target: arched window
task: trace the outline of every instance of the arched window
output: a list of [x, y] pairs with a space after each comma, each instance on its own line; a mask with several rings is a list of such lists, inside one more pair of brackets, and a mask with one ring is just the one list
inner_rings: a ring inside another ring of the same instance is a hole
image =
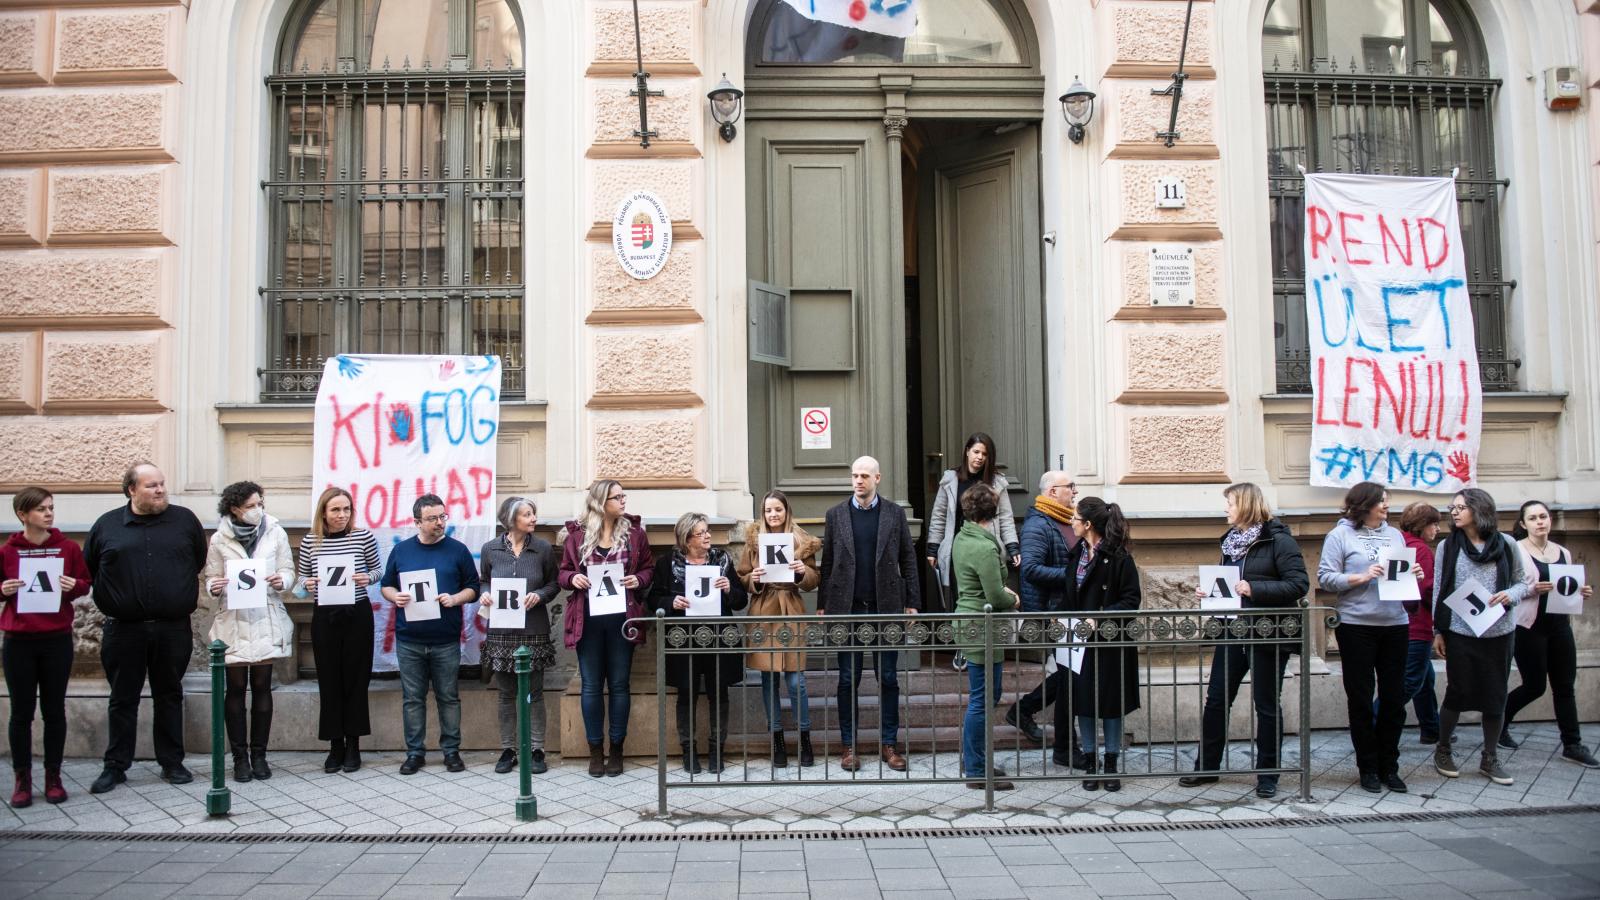
[[271, 234], [268, 277], [264, 288], [268, 341], [261, 393], [263, 401], [312, 400], [326, 358], [343, 352], [499, 354], [504, 364], [506, 395], [519, 396], [523, 389], [523, 71], [521, 27], [509, 0], [321, 0], [303, 5], [291, 18], [279, 51], [279, 72], [266, 79], [272, 100], [272, 159], [265, 187]]
[[1496, 176], [1491, 106], [1499, 81], [1491, 78], [1478, 30], [1464, 8], [1451, 0], [1273, 0], [1266, 13], [1262, 43], [1268, 126], [1268, 169], [1271, 221], [1278, 392], [1310, 394], [1309, 349], [1305, 311], [1303, 246], [1304, 186], [1297, 166], [1311, 172], [1446, 176], [1457, 170], [1457, 200], [1483, 385], [1486, 390], [1514, 390], [1518, 363], [1507, 350], [1511, 283], [1501, 272], [1499, 193], [1508, 184]]
[[1025, 65], [1016, 23], [1009, 10], [1002, 11], [985, 0], [941, 0], [916, 7], [916, 26], [910, 37], [898, 38], [808, 19], [782, 0], [774, 0], [761, 11], [766, 21], [755, 32], [762, 35], [755, 62], [770, 65], [946, 66], [957, 65]]

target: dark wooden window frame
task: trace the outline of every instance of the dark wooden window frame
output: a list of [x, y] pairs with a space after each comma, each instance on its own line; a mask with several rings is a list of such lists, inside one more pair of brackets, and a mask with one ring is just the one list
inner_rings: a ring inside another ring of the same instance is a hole
[[336, 60], [317, 71], [293, 65], [298, 42], [321, 4], [305, 2], [291, 15], [278, 51], [277, 71], [265, 80], [270, 96], [272, 147], [268, 177], [262, 184], [270, 225], [267, 281], [261, 288], [268, 344], [259, 377], [262, 402], [311, 402], [327, 359], [340, 353], [493, 354], [502, 357], [505, 396], [521, 397], [525, 390], [523, 143], [525, 73], [517, 61], [472, 59], [473, 0], [450, 0], [447, 60], [364, 60], [360, 32], [361, 0], [334, 0]]

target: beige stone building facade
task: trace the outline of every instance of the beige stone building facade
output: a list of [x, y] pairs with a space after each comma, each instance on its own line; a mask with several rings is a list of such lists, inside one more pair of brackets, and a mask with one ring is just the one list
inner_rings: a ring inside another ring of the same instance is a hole
[[[1600, 566], [1600, 113], [1600, 4], [1574, 0], [919, 0], [926, 24], [902, 44], [865, 43], [803, 26], [779, 0], [639, 0], [638, 34], [648, 83], [649, 147], [641, 147], [633, 3], [621, 0], [0, 0], [0, 466], [0, 492], [35, 483], [56, 489], [63, 528], [79, 532], [120, 499], [115, 484], [129, 459], [160, 461], [178, 498], [208, 519], [222, 485], [244, 477], [262, 483], [274, 513], [303, 529], [311, 505], [311, 399], [322, 360], [336, 352], [497, 352], [513, 374], [501, 418], [499, 492], [536, 495], [546, 523], [575, 514], [592, 478], [618, 477], [654, 528], [693, 508], [726, 523], [751, 517], [753, 498], [781, 484], [811, 516], [846, 492], [849, 460], [868, 452], [884, 461], [886, 493], [926, 516], [932, 480], [971, 429], [994, 431], [1017, 482], [1065, 467], [1084, 492], [1118, 500], [1133, 516], [1152, 603], [1180, 603], [1193, 563], [1214, 557], [1226, 482], [1258, 481], [1313, 556], [1340, 494], [1308, 485], [1311, 399], [1306, 381], [1296, 169], [1459, 175], [1486, 386], [1481, 480], [1506, 509], [1536, 497], [1558, 507], [1558, 529], [1592, 571]], [[654, 279], [630, 278], [613, 257], [610, 222], [622, 197], [643, 188], [664, 200], [674, 225], [672, 258]], [[751, 362], [752, 281], [782, 289], [795, 316], [790, 366]], [[1193, 250], [1193, 305], [1152, 305], [1147, 267], [1154, 246]], [[833, 448], [812, 458], [796, 448], [800, 407], [833, 409]], [[705, 95], [725, 76], [746, 93], [734, 140], [721, 138]], [[1058, 98], [1078, 79], [1098, 96], [1082, 142], [1072, 141]], [[1584, 89], [1578, 109], [1547, 107], [1546, 71], [1573, 66]], [[1600, 616], [1582, 622], [1586, 684], [1600, 671]], [[1008, 185], [990, 207], [963, 206], [996, 172]], [[1182, 207], [1157, 207], [1158, 182], [1178, 178], [1186, 190]], [[1177, 117], [1168, 89], [1183, 58]]]

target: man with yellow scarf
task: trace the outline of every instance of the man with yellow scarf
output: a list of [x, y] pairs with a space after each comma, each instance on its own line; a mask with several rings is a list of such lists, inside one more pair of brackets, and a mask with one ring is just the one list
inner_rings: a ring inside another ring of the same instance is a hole
[[[1072, 574], [1067, 569], [1067, 553], [1076, 540], [1069, 526], [1074, 510], [1076, 487], [1069, 473], [1050, 470], [1041, 477], [1038, 496], [1029, 510], [1020, 533], [1021, 555], [1020, 589], [1021, 609], [1026, 612], [1047, 612], [1056, 607]], [[1018, 700], [1006, 713], [1005, 721], [1035, 743], [1043, 743], [1044, 733], [1033, 717], [1044, 707], [1068, 695], [1065, 691], [1071, 670], [1060, 667], [1032, 691]], [[1071, 756], [1066, 756], [1058, 745], [1051, 756], [1058, 765], [1085, 768], [1074, 732], [1070, 737]]]

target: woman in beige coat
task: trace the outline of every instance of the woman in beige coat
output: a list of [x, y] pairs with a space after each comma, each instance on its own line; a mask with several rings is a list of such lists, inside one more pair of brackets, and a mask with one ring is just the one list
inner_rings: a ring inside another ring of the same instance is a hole
[[[287, 536], [278, 521], [266, 515], [260, 486], [252, 482], [240, 482], [224, 487], [219, 504], [220, 521], [212, 536], [202, 578], [213, 601], [225, 606], [216, 614], [208, 638], [226, 643], [225, 723], [234, 759], [235, 780], [243, 782], [272, 776], [265, 757], [273, 710], [271, 691], [272, 660], [291, 655], [293, 628], [281, 595], [295, 584], [295, 564]], [[267, 605], [263, 608], [226, 609], [227, 561], [254, 558], [264, 563]], [[245, 716], [245, 695], [247, 684], [251, 695], [250, 725], [247, 739]]]
[[[775, 489], [763, 496], [761, 521], [749, 524], [736, 570], [750, 595], [749, 616], [798, 616], [806, 614], [802, 593], [815, 590], [821, 578], [815, 559], [821, 543], [794, 523], [788, 497]], [[778, 694], [780, 675], [786, 686], [799, 730], [800, 765], [808, 767], [814, 765], [814, 755], [810, 740], [810, 714], [805, 677], [805, 652], [753, 652], [747, 655], [747, 665], [761, 672], [763, 700], [769, 727], [773, 735], [773, 769], [787, 766], [787, 751]], [[794, 539], [793, 582], [764, 583], [766, 571], [759, 555], [760, 534], [791, 533]], [[769, 635], [751, 648], [804, 647], [797, 630], [786, 646], [777, 639], [774, 628], [765, 628]]]

